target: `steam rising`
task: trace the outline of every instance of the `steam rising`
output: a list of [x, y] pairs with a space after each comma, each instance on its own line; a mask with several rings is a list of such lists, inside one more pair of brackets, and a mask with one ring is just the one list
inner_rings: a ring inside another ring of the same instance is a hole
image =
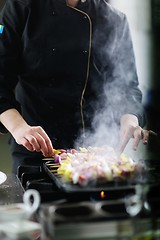
[[120, 119], [123, 114], [128, 113], [133, 113], [135, 112], [140, 113], [142, 109], [141, 103], [142, 95], [138, 88], [138, 80], [136, 70], [135, 58], [133, 50], [132, 42], [128, 25], [124, 15], [120, 13], [116, 14], [115, 15], [114, 10], [106, 12], [105, 21], [108, 24], [104, 24], [103, 20], [97, 22], [97, 27], [94, 31], [93, 36], [93, 65], [89, 71], [92, 71], [93, 79], [89, 79], [92, 88], [98, 95], [98, 101], [89, 104], [94, 106], [94, 115], [91, 121], [92, 130], [85, 130], [85, 138], [83, 134], [76, 140], [75, 147], [83, 146], [99, 146], [108, 145], [113, 147], [117, 147], [119, 142], [119, 137]]
[[76, 148], [80, 146], [102, 146], [107, 144], [108, 145], [115, 147], [118, 143], [119, 136], [118, 138], [119, 130], [119, 125], [115, 122], [113, 112], [109, 107], [105, 106], [104, 108], [98, 109], [95, 112], [95, 114], [91, 124], [92, 126], [92, 130], [87, 130], [85, 131], [85, 135], [82, 133], [80, 137], [77, 140], [75, 146], [76, 144]]

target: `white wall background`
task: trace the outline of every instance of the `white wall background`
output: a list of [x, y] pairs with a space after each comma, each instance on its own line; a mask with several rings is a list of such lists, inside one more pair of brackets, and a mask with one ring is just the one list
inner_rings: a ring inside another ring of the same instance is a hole
[[110, 0], [110, 4], [113, 5], [113, 6], [126, 14], [129, 22], [132, 37], [134, 48], [136, 60], [137, 69], [140, 85], [141, 90], [142, 90], [144, 95], [143, 100], [145, 102], [146, 93], [148, 89], [152, 88], [152, 59], [153, 43], [152, 38], [151, 13], [151, 1], [153, 0], [127, 0], [129, 1], [123, 0]]

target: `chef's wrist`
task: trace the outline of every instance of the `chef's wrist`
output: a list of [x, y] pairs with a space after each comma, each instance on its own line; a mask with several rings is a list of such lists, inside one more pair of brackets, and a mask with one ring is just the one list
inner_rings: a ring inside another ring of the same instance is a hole
[[14, 134], [17, 130], [18, 129], [24, 126], [27, 126], [28, 125], [17, 110], [15, 109], [9, 109], [7, 110], [0, 115], [0, 121], [13, 136]]

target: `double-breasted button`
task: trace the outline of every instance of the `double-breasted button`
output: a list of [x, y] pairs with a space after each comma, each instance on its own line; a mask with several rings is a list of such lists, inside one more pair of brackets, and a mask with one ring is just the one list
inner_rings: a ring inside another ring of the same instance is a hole
[[89, 52], [87, 50], [83, 50], [83, 53], [86, 54]]
[[52, 14], [54, 16], [56, 16], [57, 15], [55, 11], [53, 11]]

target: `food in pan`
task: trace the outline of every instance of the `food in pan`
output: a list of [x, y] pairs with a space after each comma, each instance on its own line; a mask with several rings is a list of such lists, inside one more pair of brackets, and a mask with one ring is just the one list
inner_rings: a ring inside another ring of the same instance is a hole
[[86, 185], [89, 183], [109, 181], [117, 180], [125, 180], [131, 177], [135, 172], [138, 168], [138, 163], [129, 158], [123, 153], [119, 156], [116, 152], [112, 147], [108, 146], [101, 147], [95, 147], [79, 148], [79, 150], [72, 149], [68, 150], [58, 149], [60, 150], [54, 150], [53, 159], [57, 170], [53, 169], [53, 172], [55, 172], [66, 181], [70, 181], [74, 184]]

